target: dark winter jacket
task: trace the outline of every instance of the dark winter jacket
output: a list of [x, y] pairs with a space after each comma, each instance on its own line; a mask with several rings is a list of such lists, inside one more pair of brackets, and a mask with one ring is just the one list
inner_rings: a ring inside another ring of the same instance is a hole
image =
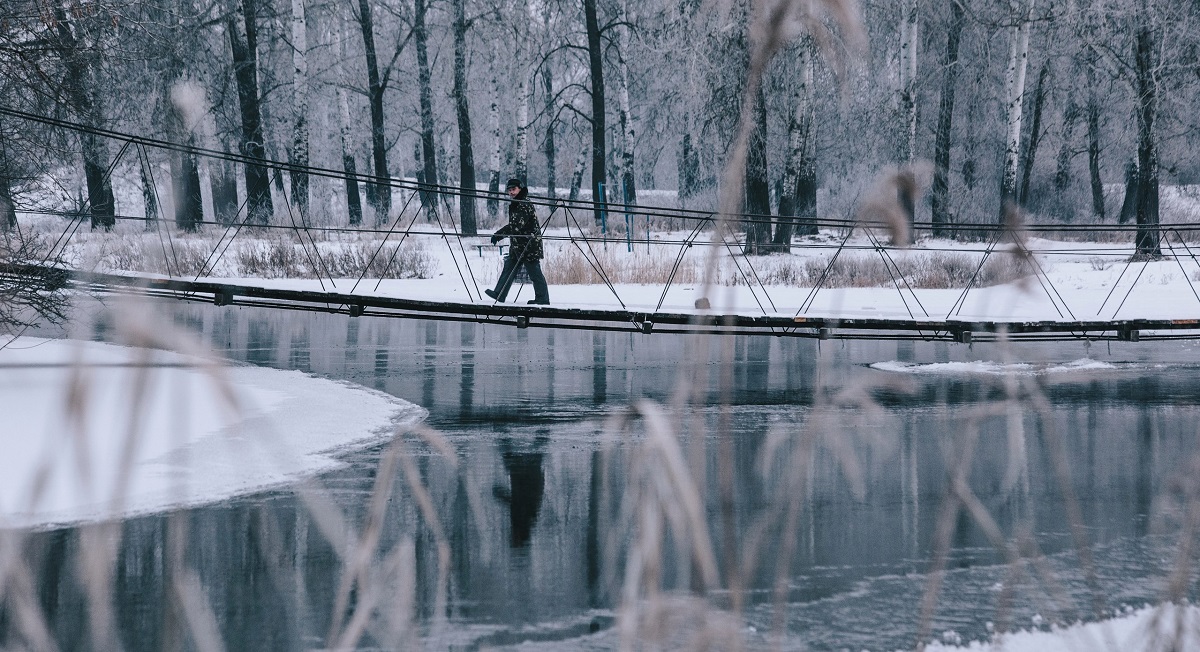
[[523, 261], [537, 261], [543, 259], [543, 249], [539, 223], [533, 205], [527, 200], [527, 189], [523, 188], [515, 199], [511, 200], [508, 207], [509, 223], [496, 231], [492, 238], [494, 242], [504, 237], [511, 237], [511, 255], [519, 256]]

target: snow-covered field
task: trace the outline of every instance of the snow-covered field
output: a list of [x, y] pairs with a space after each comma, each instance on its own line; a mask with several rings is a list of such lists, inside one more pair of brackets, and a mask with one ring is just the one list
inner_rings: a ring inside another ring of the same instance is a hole
[[395, 428], [424, 417], [423, 409], [373, 390], [309, 376], [299, 372], [214, 364], [211, 360], [160, 351], [89, 342], [26, 338], [0, 340], [0, 412], [6, 415], [0, 438], [0, 528], [39, 527], [107, 519], [217, 501], [295, 480], [338, 466], [337, 452], [379, 441], [395, 432]]

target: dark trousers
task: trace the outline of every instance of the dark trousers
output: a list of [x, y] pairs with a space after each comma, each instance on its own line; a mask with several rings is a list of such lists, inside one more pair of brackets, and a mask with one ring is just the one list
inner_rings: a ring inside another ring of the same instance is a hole
[[503, 269], [495, 289], [496, 301], [504, 302], [516, 276], [518, 265], [523, 265], [530, 280], [533, 285], [535, 294], [534, 300], [539, 303], [549, 303], [548, 292], [548, 285], [540, 267], [540, 260], [522, 260], [520, 256], [510, 255], [506, 257]]

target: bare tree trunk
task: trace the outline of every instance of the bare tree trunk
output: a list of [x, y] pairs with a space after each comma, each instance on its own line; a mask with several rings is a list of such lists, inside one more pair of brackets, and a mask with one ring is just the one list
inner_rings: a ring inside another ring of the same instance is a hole
[[815, 234], [815, 177], [809, 153], [813, 126], [812, 103], [813, 66], [811, 44], [805, 43], [800, 46], [800, 79], [793, 96], [794, 109], [788, 125], [788, 153], [779, 201], [779, 213], [772, 242], [772, 251], [788, 253], [798, 217], [807, 221], [801, 228], [802, 234], [807, 235]]
[[1029, 138], [1022, 167], [1022, 177], [1019, 195], [1019, 200], [1022, 206], [1027, 205], [1032, 169], [1035, 163], [1037, 151], [1040, 141], [1041, 121], [1046, 92], [1045, 84], [1049, 71], [1049, 61], [1047, 60], [1040, 69], [1035, 89], [1033, 110], [1031, 118]]
[[699, 156], [693, 143], [694, 142], [691, 132], [691, 117], [685, 114], [684, 122], [685, 131], [681, 139], [680, 149], [677, 166], [678, 182], [677, 196], [681, 207], [686, 209], [686, 202], [696, 193], [699, 182]]
[[[180, 152], [172, 154], [172, 182], [174, 210], [176, 226], [185, 231], [194, 232], [203, 220], [203, 208], [197, 156], [189, 152]], [[196, 130], [199, 125], [193, 122], [192, 103], [199, 101], [195, 95], [198, 91], [198, 85], [179, 79], [170, 90], [170, 130], [173, 142], [181, 142], [190, 147], [196, 146]]]
[[367, 186], [367, 200], [375, 207], [375, 223], [379, 225], [387, 222], [391, 204], [391, 185], [385, 181], [391, 178], [388, 169], [383, 100], [385, 86], [380, 76], [373, 33], [373, 18], [370, 0], [359, 0], [359, 21], [364, 42], [368, 79], [368, 95], [371, 117], [372, 153], [376, 182]]
[[571, 179], [568, 200], [573, 201], [578, 200], [584, 172], [586, 166], [588, 150], [586, 146], [582, 146], [576, 160]]
[[515, 129], [516, 147], [514, 166], [514, 176], [524, 183], [528, 183], [528, 171], [529, 149], [528, 143], [529, 121], [529, 110], [532, 97], [532, 87], [522, 65], [518, 65], [519, 70], [514, 74], [520, 75], [517, 93], [519, 103], [517, 108], [516, 131]]
[[[362, 207], [354, 152], [349, 104], [346, 87], [342, 84], [338, 84], [337, 88], [340, 140], [342, 152], [343, 169], [345, 173], [345, 184], [349, 225], [357, 226], [362, 224]], [[340, 53], [335, 70], [338, 79], [346, 79], [342, 64], [346, 57], [346, 43], [339, 19], [337, 39], [340, 45]]]
[[13, 170], [12, 164], [6, 144], [3, 127], [0, 124], [0, 231], [7, 232], [17, 227], [17, 221], [12, 191], [11, 177]]
[[489, 162], [489, 174], [487, 210], [489, 217], [494, 220], [497, 216], [499, 211], [500, 173], [502, 143], [499, 110], [499, 83], [496, 71], [493, 66], [492, 73], [492, 99], [489, 109], [489, 131], [493, 138], [493, 147]]
[[462, 194], [459, 199], [462, 234], [470, 236], [477, 235], [478, 230], [475, 210], [476, 204], [475, 197], [476, 189], [472, 135], [468, 97], [466, 51], [466, 41], [467, 25], [465, 17], [465, 0], [455, 0], [454, 5], [454, 95], [458, 129], [459, 159], [460, 166], [459, 185]]
[[1102, 181], [1100, 171], [1100, 101], [1096, 88], [1095, 55], [1092, 55], [1088, 65], [1087, 78], [1089, 87], [1087, 109], [1088, 147], [1088, 160], [1089, 176], [1092, 198], [1092, 212], [1098, 218], [1103, 220], [1106, 212]]
[[1126, 224], [1132, 221], [1136, 221], [1137, 214], [1139, 190], [1139, 178], [1137, 162], [1132, 160], [1126, 163], [1125, 174], [1125, 186], [1123, 202], [1118, 215], [1118, 224]]
[[1063, 113], [1063, 134], [1056, 162], [1056, 171], [1054, 181], [1055, 190], [1061, 193], [1069, 187], [1072, 179], [1071, 164], [1075, 132], [1079, 116], [1079, 106], [1073, 99], [1068, 101]]
[[[1011, 14], [1014, 22], [1010, 35], [1010, 51], [1006, 77], [1006, 117], [1007, 132], [1001, 191], [1002, 204], [1017, 198], [1016, 187], [1019, 160], [1023, 105], [1028, 57], [1030, 26], [1029, 20], [1034, 0], [1027, 0], [1024, 7], [1018, 6], [1018, 0], [1010, 0]], [[999, 212], [1002, 220], [1005, 210], [1002, 205]]]
[[950, 237], [952, 233], [948, 227], [952, 221], [949, 205], [949, 176], [954, 106], [959, 66], [959, 50], [961, 35], [965, 22], [965, 13], [960, 0], [950, 0], [951, 15], [945, 57], [937, 128], [935, 138], [934, 171], [931, 193], [932, 236], [936, 238]]
[[547, 121], [544, 148], [547, 171], [547, 196], [552, 199], [556, 197], [556, 156], [557, 156], [555, 139], [556, 117], [556, 107], [554, 102], [553, 81], [549, 60], [542, 67], [542, 78], [544, 90], [546, 97], [546, 111]]
[[[141, 183], [144, 206], [144, 226], [147, 231], [154, 230], [159, 216], [158, 198], [149, 167], [149, 160], [139, 160], [139, 175]], [[0, 193], [5, 189], [6, 179], [0, 179]]]
[[236, 177], [236, 172], [230, 163], [223, 161], [215, 161], [211, 169], [214, 170], [210, 180], [215, 220], [219, 223], [227, 226], [236, 222], [239, 206]]
[[1099, 117], [1099, 100], [1091, 100], [1088, 106], [1088, 156], [1090, 185], [1091, 189], [1093, 214], [1103, 221], [1105, 215], [1105, 203], [1103, 189], [1103, 184], [1100, 172], [1100, 140]]
[[[304, 0], [291, 0], [292, 18], [293, 78], [293, 128], [291, 154], [291, 164], [305, 169], [309, 163], [308, 93], [307, 40], [307, 26]], [[309, 218], [309, 175], [305, 172], [293, 169], [290, 173], [292, 199], [300, 215], [303, 224], [307, 225]]]
[[17, 221], [12, 193], [10, 180], [7, 170], [0, 168], [0, 231], [9, 231], [17, 227]]
[[916, 154], [916, 128], [917, 124], [916, 77], [919, 44], [918, 27], [918, 0], [905, 0], [903, 5], [900, 29], [901, 29], [900, 77], [899, 100], [904, 128], [903, 151], [902, 160], [908, 162], [914, 161]]
[[770, 219], [771, 210], [766, 148], [767, 131], [765, 103], [761, 86], [756, 95], [754, 110], [754, 127], [750, 138], [746, 162], [745, 205], [749, 218], [746, 227], [746, 240], [744, 251], [745, 255], [758, 255], [769, 253], [771, 240]]
[[586, 33], [588, 44], [592, 110], [591, 114], [592, 136], [592, 179], [591, 190], [595, 202], [594, 219], [597, 225], [601, 223], [602, 211], [597, 193], [600, 186], [604, 185], [606, 181], [605, 105], [601, 37], [598, 20], [596, 0], [583, 0]]
[[[175, 186], [175, 225], [183, 231], [194, 232], [203, 220], [201, 186], [196, 155], [184, 152], [181, 156], [181, 168], [180, 183]], [[186, 140], [188, 145], [194, 145], [194, 139], [190, 137]]]
[[[257, 76], [257, 66], [256, 11], [255, 0], [242, 0], [242, 21], [234, 13], [229, 16], [227, 25], [233, 56], [235, 75], [237, 82], [242, 128], [241, 154], [247, 157], [261, 160], [265, 159], [264, 141]], [[270, 176], [265, 166], [249, 163], [245, 168], [245, 179], [248, 196], [249, 222], [266, 225], [274, 214], [270, 188]]]
[[1155, 129], [1157, 113], [1156, 45], [1149, 24], [1145, 2], [1143, 2], [1135, 37], [1135, 52], [1138, 98], [1138, 172], [1137, 228], [1135, 259], [1156, 259], [1161, 257], [1159, 238], [1159, 203], [1158, 158]]
[[[90, 72], [94, 66], [93, 53], [84, 51], [75, 34], [74, 27], [61, 4], [55, 3], [54, 11], [58, 45], [65, 64], [67, 93], [82, 123], [94, 127], [100, 125], [102, 111], [90, 85]], [[115, 224], [115, 201], [107, 172], [108, 164], [105, 142], [95, 134], [86, 132], [80, 134], [91, 226], [109, 231]]]
[[[413, 35], [415, 43], [418, 68], [419, 98], [420, 109], [423, 174], [422, 182], [428, 186], [435, 186], [439, 184], [438, 176], [434, 122], [432, 100], [431, 75], [428, 58], [426, 20], [427, 0], [415, 0]], [[436, 209], [437, 195], [429, 191], [421, 193], [422, 205], [427, 212]]]
[[[635, 175], [635, 151], [636, 137], [630, 101], [627, 58], [629, 45], [628, 27], [622, 26], [618, 28], [618, 44], [617, 53], [619, 70], [618, 85], [619, 121], [623, 137], [621, 170], [623, 199], [625, 204], [636, 204], [637, 198]], [[629, 23], [628, 0], [621, 0], [622, 22]]]

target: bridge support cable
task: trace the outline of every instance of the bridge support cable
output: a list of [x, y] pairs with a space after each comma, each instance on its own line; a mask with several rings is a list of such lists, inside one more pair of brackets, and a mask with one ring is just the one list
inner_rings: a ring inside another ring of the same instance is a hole
[[[45, 264], [52, 258], [60, 262], [70, 241], [81, 226], [85, 216], [91, 216], [90, 196], [80, 207], [76, 214], [47, 251], [41, 262]], [[128, 150], [129, 145], [127, 142], [119, 151], [102, 175], [102, 181], [111, 183], [111, 176], [119, 162]], [[57, 248], [59, 253], [54, 254]]]
[[[183, 276], [174, 245], [169, 229], [166, 229], [166, 238], [164, 242], [164, 228], [162, 219], [155, 219], [154, 229], [159, 241], [167, 268], [168, 276], [171, 276], [169, 263], [173, 261], [178, 275]], [[154, 172], [148, 153], [143, 144], [136, 144], [139, 164], [145, 176], [150, 182], [155, 202], [160, 209], [163, 205], [158, 192], [158, 186]], [[144, 213], [144, 217], [148, 220], [150, 215]], [[202, 265], [200, 273], [205, 269]], [[171, 251], [168, 255], [168, 246]], [[149, 223], [143, 226], [148, 227]]]
[[[904, 295], [904, 291], [900, 286], [901, 280], [926, 318], [930, 316], [920, 302], [898, 265], [868, 226], [864, 231], [876, 251], [879, 255], [910, 318], [916, 319], [908, 301]], [[899, 274], [900, 281], [896, 279]]]
[[[579, 223], [570, 208], [566, 208], [566, 214], [575, 224], [580, 233], [580, 237], [586, 245], [594, 260], [588, 258], [588, 254], [584, 252], [575, 238], [571, 238], [571, 242], [573, 243], [600, 278], [617, 300], [623, 310], [627, 307], [616, 290], [609, 276], [605, 273], [597, 255], [592, 248], [590, 240], [584, 233], [583, 227]], [[570, 229], [568, 225], [568, 237], [570, 234]]]
[[[450, 204], [450, 196], [443, 194], [440, 196], [453, 232], [457, 234], [456, 239], [460, 250], [463, 256], [464, 263], [468, 271], [475, 294], [473, 298], [477, 298], [482, 299], [483, 295], [479, 288], [477, 279], [471, 266], [468, 254], [463, 243], [463, 234], [454, 218], [454, 212]], [[458, 201], [474, 201], [474, 199], [460, 196]], [[447, 243], [451, 250], [452, 257], [456, 255], [453, 252], [453, 246], [447, 241]], [[471, 297], [471, 287], [466, 287], [467, 293]]]
[[705, 225], [711, 222], [711, 218], [698, 222], [685, 238], [675, 259], [674, 263], [666, 281], [661, 295], [655, 309], [656, 311], [661, 309], [670, 288], [687, 251], [692, 248], [694, 242]]
[[[1194, 295], [1200, 302], [1200, 295], [1188, 274], [1184, 268], [1174, 248], [1171, 244], [1168, 235], [1165, 239], [1173, 257], [1179, 265], [1184, 278], [1188, 283]], [[1177, 229], [1171, 229], [1170, 232], [1175, 234], [1180, 243], [1191, 259], [1196, 263], [1196, 258], [1192, 253], [1189, 247], [1179, 233]]]
[[965, 302], [968, 294], [973, 289], [981, 274], [984, 266], [993, 253], [999, 242], [1001, 231], [994, 231], [992, 237], [981, 258], [979, 263], [964, 289], [956, 299], [946, 317], [947, 321], [953, 315], [960, 314], [963, 307], [965, 307]]
[[[419, 193], [413, 191], [406, 200], [396, 218], [385, 234], [381, 242], [365, 265], [359, 277], [349, 292], [353, 293], [364, 278], [376, 258], [386, 244], [387, 240], [391, 236], [403, 217], [409, 205]], [[380, 275], [374, 290], [377, 291], [384, 275], [391, 265], [399, 251], [399, 246], [403, 244], [420, 214], [418, 209], [414, 214], [397, 245], [397, 249], [393, 251], [388, 263]]]
[[[1049, 277], [1044, 268], [1034, 255], [1015, 234], [1012, 234], [1015, 244], [1024, 257], [1030, 260], [1035, 269], [1035, 276], [1050, 300], [1060, 318], [1069, 316], [1072, 320], [1076, 319], [1063, 297]], [[1058, 309], [1061, 303], [1062, 310]], [[1067, 314], [1062, 314], [1064, 309]]]
[[[128, 142], [209, 159], [225, 161], [243, 165], [252, 165], [343, 181], [348, 177], [344, 169], [333, 169], [251, 157], [241, 154], [184, 144], [96, 127], [31, 113], [0, 105], [0, 115], [11, 117], [35, 123], [123, 142]], [[377, 177], [373, 175], [357, 174], [349, 176], [358, 182], [412, 191], [416, 190], [456, 196], [469, 196], [475, 198], [505, 200], [504, 193], [492, 193], [484, 191], [465, 192], [460, 187], [428, 184], [389, 177]], [[631, 207], [630, 214], [685, 219], [708, 219], [709, 212], [688, 209], [655, 210], [651, 207]], [[580, 200], [565, 200], [565, 205], [588, 210], [596, 207], [601, 202]], [[840, 228], [848, 225], [847, 221], [827, 218], [819, 220], [819, 224], [831, 228]], [[739, 222], [754, 221], [754, 215], [737, 216]]]
[[[436, 200], [430, 206], [430, 213], [436, 222], [441, 233], [441, 237], [445, 243], [467, 295], [472, 300], [476, 297], [471, 295], [471, 287], [467, 280], [466, 275], [464, 275], [457, 256], [451, 243], [441, 219]], [[464, 248], [464, 263], [470, 271], [470, 265]], [[381, 278], [377, 284], [376, 288], [377, 290], [383, 278]], [[456, 237], [457, 240], [461, 246], [461, 237]], [[476, 286], [477, 295], [478, 297], [478, 289]], [[447, 213], [452, 212], [448, 210]]]
[[1111, 319], [1115, 320], [1117, 315], [1123, 307], [1135, 288], [1137, 284], [1149, 265], [1150, 259], [1142, 261], [1142, 265], [1137, 275], [1132, 282], [1129, 288], [1113, 313]]
[[818, 293], [822, 288], [838, 258], [844, 249], [854, 231], [855, 226], [853, 225], [848, 228], [845, 238], [841, 242], [823, 271], [818, 281], [810, 291], [795, 314], [796, 317], [810, 309]]
[[[299, 239], [302, 250], [308, 260], [321, 287], [322, 291], [327, 291], [322, 276], [322, 268], [329, 277], [331, 286], [336, 289], [336, 285], [330, 272], [320, 254], [317, 244], [305, 226], [301, 233], [301, 226], [307, 217], [301, 215], [301, 225], [297, 225], [291, 204], [285, 192], [281, 192], [293, 230]], [[282, 174], [281, 170], [276, 167], [275, 172], [277, 185], [281, 188], [283, 187]], [[309, 236], [313, 251], [310, 255], [304, 240], [305, 233]], [[313, 262], [314, 256], [317, 262]]]
[[1121, 281], [1133, 263], [1133, 259], [1131, 257], [1126, 259], [1125, 264], [1109, 292], [1097, 310], [1096, 315], [1099, 316], [1118, 287]]
[[[251, 218], [248, 207], [249, 192], [246, 197], [239, 205], [234, 213], [235, 221], [225, 227], [220, 238], [198, 271], [193, 281], [198, 281], [205, 272], [212, 273], [232, 245], [234, 240], [241, 230], [247, 226]], [[236, 216], [242, 213], [245, 208], [246, 215], [240, 222], [236, 222]], [[170, 231], [166, 229], [169, 239]]]
[[739, 274], [742, 278], [759, 308], [764, 315], [768, 313], [762, 303], [755, 288], [737, 260], [737, 256], [735, 253], [726, 236], [723, 233], [720, 237], [722, 242], [729, 253], [731, 261]]

